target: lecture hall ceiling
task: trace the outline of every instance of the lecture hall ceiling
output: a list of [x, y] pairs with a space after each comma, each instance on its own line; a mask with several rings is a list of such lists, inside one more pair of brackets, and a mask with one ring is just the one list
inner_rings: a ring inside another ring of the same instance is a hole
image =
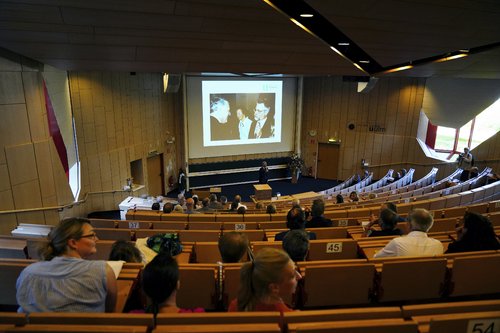
[[[8, 1], [0, 0], [0, 47], [61, 69], [72, 70], [106, 70], [136, 72], [198, 73], [202, 72], [269, 73], [316, 75], [367, 75], [331, 49], [328, 44], [293, 24], [287, 15], [261, 0], [186, 0], [182, 1], [154, 0], [147, 1], [125, 0], [28, 0]], [[500, 0], [348, 0], [287, 0], [288, 4], [301, 3], [311, 7], [330, 24], [338, 29], [382, 67], [397, 65], [454, 51], [500, 43]], [[410, 70], [388, 74], [394, 76], [467, 78], [500, 78], [500, 46], [456, 60], [417, 66]], [[327, 36], [331, 28], [321, 26]]]

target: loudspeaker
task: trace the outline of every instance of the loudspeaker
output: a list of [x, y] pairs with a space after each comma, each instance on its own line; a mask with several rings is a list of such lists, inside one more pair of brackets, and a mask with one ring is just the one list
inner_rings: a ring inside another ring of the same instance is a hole
[[181, 74], [170, 74], [164, 73], [164, 92], [167, 93], [177, 93], [181, 84], [182, 76]]
[[358, 82], [357, 92], [360, 93], [367, 93], [372, 90], [375, 85], [378, 81], [378, 78], [372, 77], [371, 76], [367, 82]]

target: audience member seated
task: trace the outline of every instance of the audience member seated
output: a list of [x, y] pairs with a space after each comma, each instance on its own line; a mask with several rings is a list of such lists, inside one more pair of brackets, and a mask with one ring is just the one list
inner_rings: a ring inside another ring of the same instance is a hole
[[110, 261], [117, 261], [121, 260], [130, 263], [142, 263], [143, 259], [142, 255], [138, 248], [134, 244], [134, 243], [123, 240], [117, 240], [112, 246], [109, 258]]
[[[159, 313], [180, 313], [205, 312], [203, 308], [187, 309], [182, 309], [177, 306], [176, 299], [177, 291], [180, 287], [179, 274], [179, 269], [177, 261], [165, 252], [160, 252], [144, 269], [142, 273], [142, 283], [144, 292], [151, 303], [147, 308], [145, 312], [153, 313], [155, 317]], [[135, 312], [143, 312], [141, 311], [132, 311]]]
[[243, 208], [244, 206], [246, 210], [248, 208], [240, 202], [242, 201], [242, 200], [240, 195], [236, 195], [233, 200], [233, 204], [235, 201], [238, 205], [237, 208], [239, 208], [243, 206]]
[[19, 307], [18, 312], [110, 312], [114, 310], [117, 291], [116, 278], [112, 269], [104, 260], [84, 260], [96, 252], [96, 245], [97, 237], [88, 219], [82, 218], [69, 218], [61, 221], [49, 234], [48, 241], [40, 251], [42, 261], [31, 264], [22, 271], [18, 278], [16, 285], [17, 292], [16, 296]]
[[221, 210], [224, 208], [222, 204], [218, 201], [217, 196], [216, 194], [212, 193], [209, 197], [209, 206], [207, 206], [213, 210]]
[[352, 191], [349, 196], [349, 201], [352, 202], [358, 202], [359, 200], [358, 193], [356, 191]]
[[237, 211], [238, 207], [238, 203], [236, 202], [232, 202], [230, 205], [229, 211], [232, 212], [236, 213], [235, 212]]
[[[290, 230], [287, 231], [282, 232], [275, 235], [275, 241], [282, 241], [286, 234], [291, 230], [301, 229], [305, 229], [305, 215], [304, 211], [300, 208], [295, 207], [290, 210], [287, 215], [287, 221], [286, 225]], [[316, 234], [312, 232], [308, 232], [309, 240], [316, 240]]]
[[[380, 217], [374, 221], [369, 223], [367, 227], [367, 233], [366, 231], [367, 236], [372, 237], [381, 236], [402, 235], [402, 231], [398, 228], [395, 228], [397, 224], [398, 215], [393, 211], [387, 208], [380, 211]], [[376, 230], [371, 227], [375, 224], [379, 224], [381, 230]]]
[[204, 213], [212, 213], [214, 210], [209, 207], [209, 202], [210, 204], [209, 198], [203, 198], [202, 201], [202, 208], [198, 209], [199, 212]]
[[443, 246], [439, 240], [428, 237], [427, 232], [433, 225], [433, 217], [426, 209], [414, 209], [409, 215], [409, 220], [411, 227], [411, 232], [405, 236], [392, 239], [383, 249], [376, 253], [374, 257], [407, 256], [417, 256], [438, 255], [443, 254]]
[[256, 210], [262, 210], [264, 208], [262, 202], [256, 202], [255, 207]]
[[312, 217], [309, 221], [306, 222], [306, 228], [329, 227], [333, 226], [332, 225], [332, 220], [328, 219], [323, 216], [325, 208], [325, 203], [323, 199], [315, 199], [313, 202], [311, 209], [311, 213]]
[[200, 212], [196, 210], [195, 209], [195, 203], [193, 199], [192, 198], [188, 198], [186, 201], [186, 208], [185, 213], [188, 214], [199, 214]]
[[449, 245], [446, 253], [465, 252], [473, 251], [496, 250], [500, 249], [500, 244], [489, 218], [473, 212], [467, 212], [464, 216], [463, 225], [457, 229], [457, 240]]
[[[385, 209], [389, 209], [393, 211], [397, 216], [396, 223], [402, 222], [406, 222], [406, 219], [398, 215], [397, 214], [397, 205], [391, 202], [383, 202], [380, 207], [380, 211], [384, 210]], [[373, 218], [373, 215], [372, 216]]]
[[220, 198], [220, 202], [223, 208], [223, 209], [227, 209], [228, 205], [228, 200], [226, 196], [222, 195]]
[[277, 210], [275, 205], [274, 204], [270, 204], [268, 205], [267, 205], [266, 209], [266, 213], [269, 214], [276, 214]]
[[244, 234], [240, 232], [233, 231], [224, 233], [219, 239], [218, 244], [219, 251], [221, 255], [222, 261], [224, 263], [236, 263], [241, 261], [245, 261], [247, 252], [249, 247], [249, 242], [248, 237]]
[[246, 212], [246, 206], [242, 205], [241, 206], [237, 208], [237, 214], [245, 214]]
[[175, 205], [173, 212], [174, 211], [176, 213], [184, 213], [184, 211], [183, 207], [179, 204]]
[[339, 193], [336, 197], [336, 202], [337, 204], [344, 203], [344, 199], [342, 195], [340, 194]]
[[290, 257], [294, 262], [305, 261], [309, 250], [309, 239], [308, 235], [306, 231], [301, 229], [298, 229], [289, 231], [284, 238], [282, 244], [283, 249], [287, 252]]
[[151, 207], [151, 210], [155, 211], [159, 211], [160, 207], [160, 204], [158, 202], [154, 202]]
[[479, 174], [479, 169], [476, 167], [472, 167], [470, 170], [469, 175], [469, 179], [471, 179], [477, 177]]
[[186, 208], [186, 200], [184, 196], [185, 195], [179, 194], [178, 197], [178, 203], [182, 208], [184, 211]]
[[372, 192], [373, 193], [369, 193], [368, 198], [368, 200], [372, 200], [376, 198], [377, 198], [377, 194]]
[[198, 195], [194, 194], [193, 196], [192, 194], [192, 198], [194, 202], [194, 209], [196, 209], [196, 210], [200, 208], [201, 208]]
[[262, 248], [256, 255], [254, 261], [246, 263], [242, 266], [240, 274], [240, 284], [238, 297], [231, 302], [228, 309], [229, 312], [240, 311], [272, 311], [287, 312], [293, 310], [284, 303], [283, 298], [288, 298], [294, 293], [301, 276], [295, 269], [295, 265], [286, 252], [273, 248]]
[[172, 203], [168, 202], [166, 202], [163, 207], [163, 212], [167, 214], [171, 213], [173, 211], [174, 207], [174, 205]]

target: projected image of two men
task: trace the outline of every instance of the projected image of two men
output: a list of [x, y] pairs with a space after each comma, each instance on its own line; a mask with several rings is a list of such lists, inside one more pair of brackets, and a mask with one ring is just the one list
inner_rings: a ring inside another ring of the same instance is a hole
[[203, 118], [209, 121], [209, 126], [203, 126], [204, 132], [204, 146], [210, 146], [241, 144], [252, 144], [274, 142], [279, 142], [281, 137], [281, 105], [277, 106], [277, 93], [267, 93], [208, 93], [209, 102], [209, 108], [203, 109]]

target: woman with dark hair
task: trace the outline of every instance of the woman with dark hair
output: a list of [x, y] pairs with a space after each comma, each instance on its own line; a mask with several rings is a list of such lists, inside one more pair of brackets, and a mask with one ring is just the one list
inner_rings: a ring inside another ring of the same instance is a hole
[[159, 313], [174, 313], [197, 312], [204, 312], [202, 308], [190, 309], [182, 309], [177, 306], [176, 299], [176, 293], [180, 286], [179, 275], [179, 268], [176, 260], [168, 252], [160, 252], [144, 269], [142, 273], [142, 281], [143, 289], [145, 293], [151, 301], [151, 305], [146, 312], [152, 312], [155, 317]]
[[142, 263], [143, 260], [142, 255], [138, 248], [131, 242], [123, 240], [119, 240], [113, 243], [109, 257], [109, 261], [117, 261], [121, 260], [130, 263]]
[[237, 299], [233, 300], [229, 306], [228, 312], [241, 311], [278, 311], [282, 312], [293, 311], [284, 303], [283, 298], [289, 297], [294, 293], [301, 276], [295, 269], [295, 265], [286, 252], [273, 248], [263, 248], [258, 252], [253, 261], [245, 263], [242, 267], [240, 273], [240, 287]]
[[495, 250], [500, 249], [500, 243], [488, 218], [483, 216], [483, 215], [472, 212], [467, 212], [464, 216], [464, 221], [463, 226], [457, 228], [457, 240], [449, 245], [446, 253], [465, 252], [474, 251]]
[[342, 195], [340, 194], [339, 193], [336, 197], [336, 202], [337, 204], [341, 203], [344, 203], [344, 199]]
[[110, 312], [114, 310], [117, 290], [116, 279], [112, 269], [105, 261], [84, 259], [96, 252], [96, 243], [98, 239], [88, 219], [82, 218], [69, 218], [61, 221], [49, 234], [48, 241], [40, 250], [41, 261], [30, 265], [23, 270], [19, 276], [16, 285], [17, 292], [16, 296], [19, 307], [18, 312]]

